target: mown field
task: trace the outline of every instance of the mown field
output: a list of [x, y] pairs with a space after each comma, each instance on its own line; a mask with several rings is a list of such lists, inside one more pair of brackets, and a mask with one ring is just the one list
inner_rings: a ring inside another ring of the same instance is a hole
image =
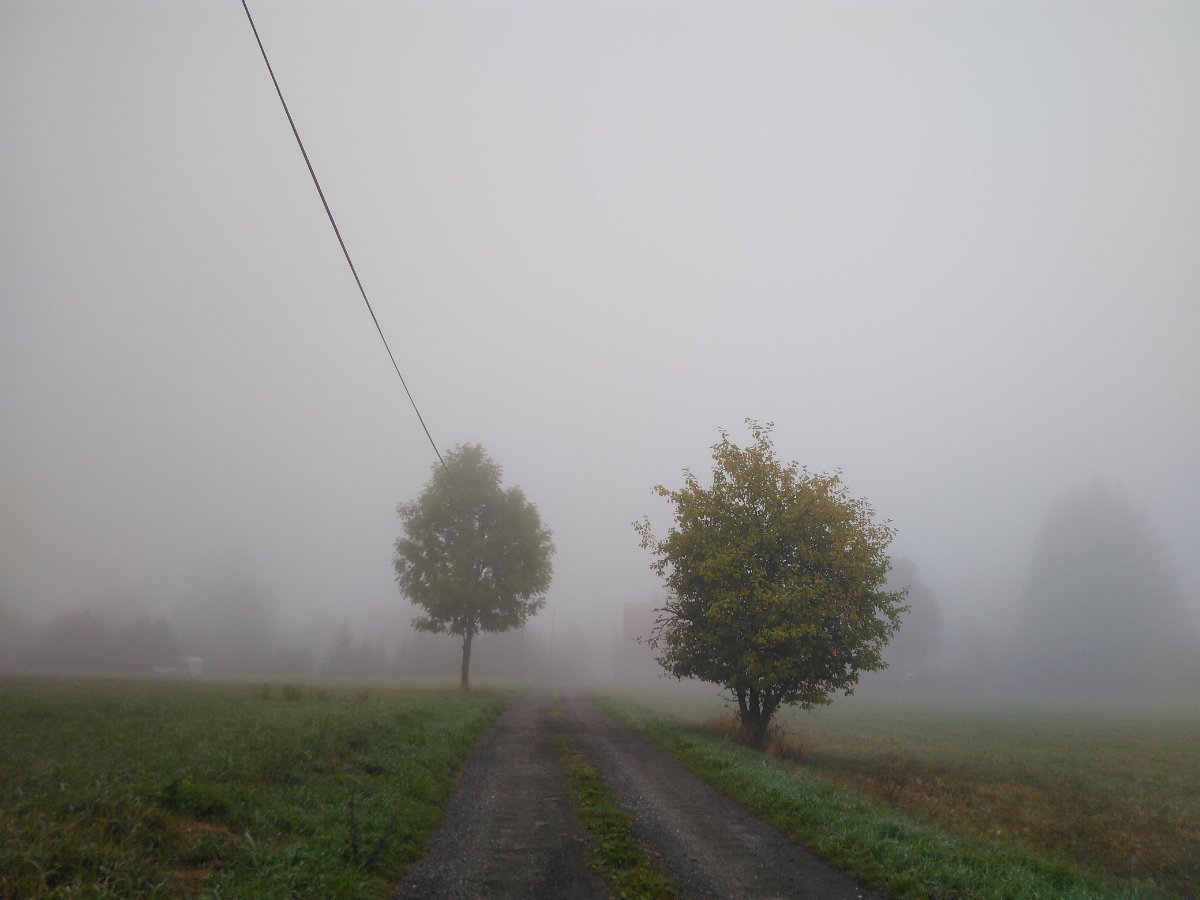
[[384, 896], [436, 827], [463, 760], [477, 734], [502, 708], [510, 694], [500, 690], [463, 696], [455, 690], [407, 690], [389, 686], [280, 685], [16, 678], [0, 678], [0, 897], [86, 896]]
[[722, 708], [713, 691], [664, 687], [648, 693], [607, 695], [609, 704], [718, 785], [858, 873], [902, 896], [1200, 896], [1200, 708], [1194, 702], [1067, 705], [975, 701], [873, 690], [811, 713], [789, 712], [782, 717], [782, 746], [790, 758], [763, 765], [760, 756], [736, 749], [714, 733], [712, 720]]

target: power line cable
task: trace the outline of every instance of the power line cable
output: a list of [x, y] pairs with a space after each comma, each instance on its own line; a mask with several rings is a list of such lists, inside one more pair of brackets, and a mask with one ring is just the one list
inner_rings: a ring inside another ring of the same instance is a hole
[[243, 7], [271, 79], [301, 153], [330, 223], [362, 297], [395, 371], [426, 436], [450, 482], [462, 494], [455, 480], [431, 435], [430, 431], [404, 378], [369, 299], [335, 219], [285, 99], [248, 6], [247, 0], [241, 0]]

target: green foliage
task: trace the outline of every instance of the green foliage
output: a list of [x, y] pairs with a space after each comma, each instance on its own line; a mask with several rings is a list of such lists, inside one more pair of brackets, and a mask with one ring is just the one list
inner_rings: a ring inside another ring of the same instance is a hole
[[0, 678], [0, 897], [93, 896], [384, 897], [419, 855], [437, 823], [474, 738], [505, 704], [505, 694], [404, 690], [373, 684], [369, 695], [356, 688], [193, 683]]
[[661, 541], [654, 536], [648, 519], [636, 524], [643, 546], [657, 556], [652, 568], [665, 579], [671, 595], [660, 612], [650, 643], [666, 671], [679, 678], [692, 677], [722, 685], [737, 698], [740, 717], [749, 740], [760, 747], [772, 716], [781, 705], [811, 706], [828, 703], [832, 691], [852, 692], [861, 672], [885, 668], [881, 651], [899, 626], [905, 592], [885, 590], [890, 561], [885, 551], [894, 533], [889, 523], [874, 523], [872, 507], [864, 500], [850, 497], [839, 476], [814, 474], [794, 463], [785, 466], [776, 459], [768, 426], [747, 420], [755, 442], [745, 449], [733, 444], [725, 431], [711, 450], [715, 464], [711, 488], [704, 488], [689, 470], [681, 490], [655, 489], [675, 507], [675, 525]]
[[415, 628], [428, 632], [456, 634], [463, 638], [462, 687], [467, 688], [470, 648], [473, 637], [482, 631], [494, 632], [517, 628], [543, 607], [551, 578], [553, 546], [550, 531], [543, 526], [537, 509], [518, 487], [501, 488], [501, 469], [478, 444], [461, 445], [445, 455], [446, 469], [436, 464], [432, 477], [418, 498], [397, 508], [406, 534], [395, 542], [394, 566], [399, 587], [425, 614], [412, 620]]

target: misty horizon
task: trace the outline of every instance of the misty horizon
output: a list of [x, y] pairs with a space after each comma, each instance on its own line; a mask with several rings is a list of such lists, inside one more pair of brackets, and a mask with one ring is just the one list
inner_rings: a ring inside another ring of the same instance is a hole
[[[1043, 523], [1067, 499], [1102, 489], [1127, 500], [1162, 551], [1189, 634], [1200, 634], [1200, 363], [1192, 345], [1200, 328], [1200, 57], [1200, 7], [1187, 4], [598, 4], [305, 5], [253, 3], [265, 45], [377, 314], [440, 451], [478, 441], [538, 508], [557, 545], [548, 608], [528, 625], [534, 638], [620, 634], [624, 605], [653, 602], [662, 592], [630, 523], [646, 515], [661, 533], [671, 520], [653, 485], [680, 486], [684, 468], [706, 481], [720, 428], [744, 444], [746, 418], [773, 422], [779, 456], [843, 478], [899, 529], [891, 555], [911, 561], [939, 604], [941, 651], [960, 654], [970, 639], [1007, 639], [1018, 629]], [[347, 270], [238, 6], [11, 2], [0, 8], [0, 169], [7, 205], [0, 272], [0, 606], [40, 621], [88, 608], [120, 620], [165, 616], [182, 629], [254, 612], [278, 643], [315, 645], [347, 622], [355, 636], [399, 647], [414, 613], [392, 580], [398, 505], [418, 495], [436, 463]]]

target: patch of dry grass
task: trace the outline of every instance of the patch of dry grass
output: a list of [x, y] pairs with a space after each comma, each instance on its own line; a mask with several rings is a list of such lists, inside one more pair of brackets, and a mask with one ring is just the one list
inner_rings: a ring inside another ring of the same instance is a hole
[[925, 733], [917, 734], [897, 721], [868, 730], [848, 728], [849, 722], [820, 724], [808, 733], [809, 752], [803, 764], [824, 776], [909, 812], [928, 817], [947, 830], [992, 839], [1011, 840], [1038, 851], [1047, 851], [1084, 868], [1129, 885], [1140, 885], [1183, 896], [1195, 896], [1200, 887], [1200, 753], [1200, 722], [1165, 718], [1160, 721], [1104, 715], [1074, 721], [1035, 714], [1030, 722], [1017, 711], [948, 712], [942, 728], [925, 718]]
[[[789, 732], [776, 725], [768, 729], [765, 745], [765, 751], [775, 757], [786, 761], [799, 762], [805, 758], [807, 751], [807, 743], [802, 733]], [[704, 727], [713, 733], [748, 746], [752, 743], [746, 737], [745, 731], [736, 713], [728, 709], [704, 720]]]

